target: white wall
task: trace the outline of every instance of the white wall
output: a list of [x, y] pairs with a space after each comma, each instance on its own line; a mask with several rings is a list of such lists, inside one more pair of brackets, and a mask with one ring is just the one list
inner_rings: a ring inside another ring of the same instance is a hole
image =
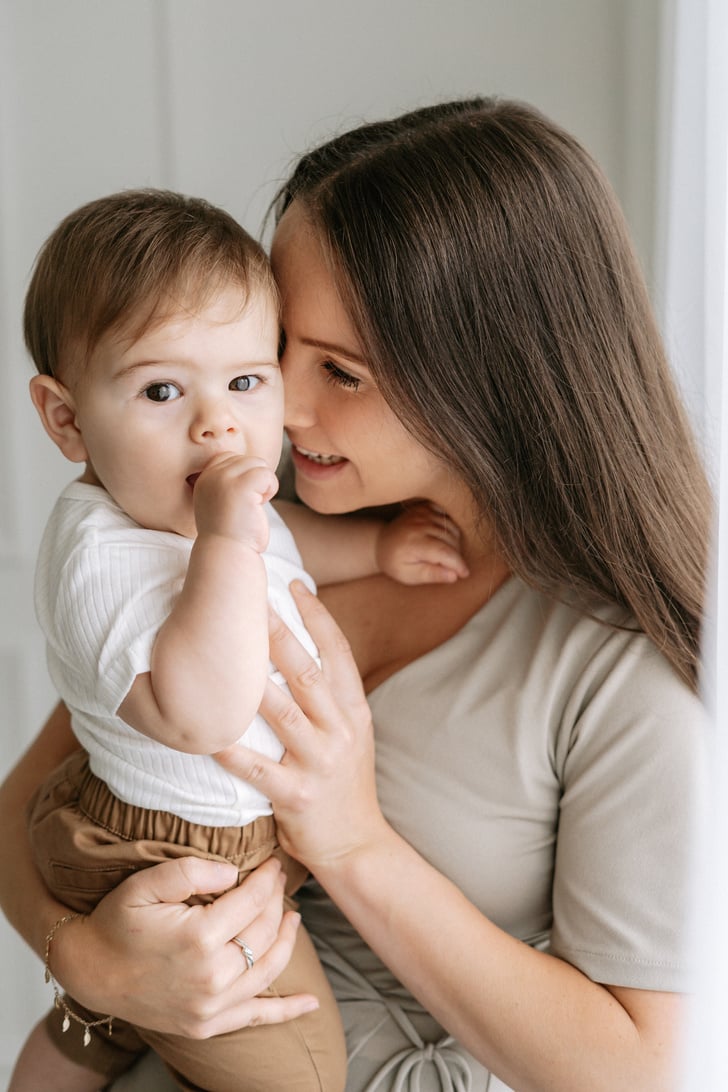
[[[7, 715], [0, 741], [0, 776], [34, 733], [53, 701], [30, 603], [33, 560], [42, 525], [54, 496], [73, 473], [42, 434], [26, 395], [31, 369], [21, 344], [20, 317], [29, 268], [40, 243], [63, 215], [87, 199], [124, 187], [157, 184], [199, 194], [225, 206], [256, 234], [277, 182], [297, 152], [349, 124], [457, 95], [491, 92], [528, 99], [577, 134], [606, 169], [620, 195], [648, 272], [653, 265], [656, 53], [662, 0], [366, 0], [268, 0], [0, 0], [0, 363], [4, 396], [0, 406], [0, 699]], [[39, 965], [0, 921], [0, 1080], [30, 1022], [48, 1000]]]

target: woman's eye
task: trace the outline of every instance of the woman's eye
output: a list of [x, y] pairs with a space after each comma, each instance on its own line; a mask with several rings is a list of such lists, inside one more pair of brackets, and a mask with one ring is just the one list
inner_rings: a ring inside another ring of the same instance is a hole
[[143, 394], [148, 400], [160, 403], [175, 400], [181, 396], [181, 391], [175, 384], [168, 382], [152, 383], [144, 389]]
[[281, 357], [282, 357], [286, 347], [286, 336], [285, 332], [282, 328], [279, 335], [278, 350], [278, 355], [279, 361]]
[[358, 390], [361, 380], [347, 372], [331, 361], [325, 361], [322, 366], [327, 374], [327, 380], [342, 387], [354, 390]]
[[230, 382], [229, 389], [233, 391], [244, 392], [252, 389], [260, 383], [259, 377], [251, 375], [244, 375], [237, 377]]

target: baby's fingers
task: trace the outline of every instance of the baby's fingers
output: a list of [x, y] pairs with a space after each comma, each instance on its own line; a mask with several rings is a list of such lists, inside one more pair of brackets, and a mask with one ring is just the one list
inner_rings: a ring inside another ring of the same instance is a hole
[[452, 574], [452, 579], [467, 578], [470, 574], [468, 567], [460, 552], [456, 547], [438, 539], [428, 539], [423, 545], [423, 552], [422, 561], [431, 566], [435, 566], [444, 569]]
[[412, 586], [428, 584], [453, 584], [459, 579], [458, 574], [451, 569], [440, 565], [423, 562], [417, 562], [408, 566], [401, 574], [399, 579], [404, 584]]
[[457, 549], [438, 539], [427, 536], [411, 545], [404, 552], [396, 574], [397, 578], [406, 584], [441, 583], [453, 583], [459, 579], [466, 579], [469, 575], [469, 570], [463, 558]]

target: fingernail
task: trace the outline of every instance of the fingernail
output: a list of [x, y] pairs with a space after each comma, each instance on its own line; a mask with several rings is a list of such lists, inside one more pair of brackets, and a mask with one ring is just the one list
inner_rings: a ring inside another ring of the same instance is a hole
[[311, 594], [309, 590], [305, 584], [299, 579], [295, 579], [290, 583], [290, 588], [293, 593], [307, 595]]
[[318, 1001], [313, 1000], [303, 1005], [303, 1012], [310, 1012], [318, 1010], [320, 1006]]

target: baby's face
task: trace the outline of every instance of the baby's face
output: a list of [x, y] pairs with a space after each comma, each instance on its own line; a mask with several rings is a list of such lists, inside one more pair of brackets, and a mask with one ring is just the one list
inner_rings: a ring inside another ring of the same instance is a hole
[[113, 498], [139, 525], [193, 537], [196, 533], [192, 500], [192, 482], [213, 456], [221, 452], [258, 456], [274, 471], [281, 453], [283, 417], [283, 389], [278, 359], [279, 324], [275, 305], [262, 289], [253, 290], [244, 309], [240, 289], [230, 287], [213, 298], [198, 313], [175, 313], [153, 325], [135, 342], [107, 334], [93, 351], [87, 372], [74, 391], [76, 418], [89, 457], [84, 481], [103, 485]]

